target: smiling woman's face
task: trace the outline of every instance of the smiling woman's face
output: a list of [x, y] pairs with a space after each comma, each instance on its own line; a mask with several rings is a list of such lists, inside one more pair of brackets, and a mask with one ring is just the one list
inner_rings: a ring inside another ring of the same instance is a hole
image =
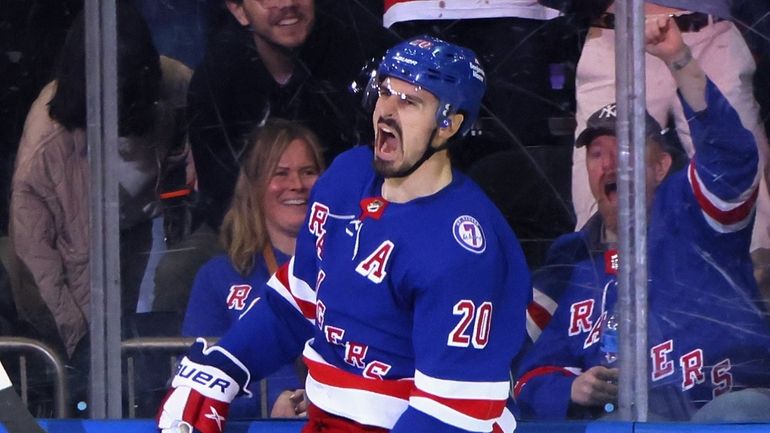
[[265, 223], [269, 233], [277, 230], [291, 236], [296, 237], [305, 217], [309, 192], [319, 176], [319, 169], [309, 145], [303, 139], [295, 139], [289, 145], [281, 156], [275, 169], [270, 175], [264, 195], [262, 204], [265, 216]]

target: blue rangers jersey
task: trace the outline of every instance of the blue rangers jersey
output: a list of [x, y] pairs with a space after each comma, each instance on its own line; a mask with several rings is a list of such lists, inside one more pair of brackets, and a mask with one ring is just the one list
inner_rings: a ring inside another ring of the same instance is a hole
[[[252, 307], [261, 299], [268, 288], [265, 284], [271, 275], [265, 262], [261, 255], [256, 256], [253, 268], [248, 275], [243, 276], [235, 269], [226, 255], [220, 255], [206, 262], [197, 273], [193, 284], [182, 327], [182, 336], [206, 336], [217, 337], [221, 336]], [[283, 366], [266, 378], [268, 414], [279, 394], [285, 390], [295, 390], [303, 387], [303, 383], [292, 363]], [[239, 398], [232, 402], [229, 412], [229, 419], [261, 417], [261, 398], [258, 381], [251, 384], [253, 399]], [[276, 262], [280, 264], [287, 262], [290, 257], [273, 248]]]
[[[265, 285], [271, 275], [263, 258], [260, 254], [255, 257], [253, 269], [246, 277], [242, 275], [234, 268], [227, 255], [220, 255], [213, 258], [204, 264], [195, 276], [182, 326], [182, 335], [187, 336], [221, 336], [264, 295]], [[273, 248], [276, 261], [279, 265], [288, 262], [290, 257]]]
[[[741, 124], [738, 116], [713, 83], [709, 82], [707, 88], [708, 109], [694, 114], [683, 100], [697, 152], [688, 166], [664, 179], [655, 192], [648, 225], [649, 298], [648, 319], [650, 390], [650, 412], [669, 419], [688, 419], [693, 411], [715, 397], [735, 389], [770, 386], [770, 329], [758, 303], [759, 295], [753, 275], [749, 247], [758, 180], [756, 146], [751, 134]], [[575, 377], [591, 367], [609, 362], [600, 348], [602, 326], [614, 309], [617, 298], [617, 254], [601, 242], [602, 224], [597, 214], [580, 232], [565, 235], [553, 244], [546, 266], [536, 279], [534, 301], [528, 309], [528, 331], [537, 341], [525, 355], [519, 368], [515, 394], [523, 416], [556, 419], [568, 416], [595, 417], [597, 411], [570, 407], [570, 390]]]
[[[500, 212], [471, 180], [454, 170], [452, 183], [437, 193], [405, 203], [390, 203], [380, 197], [383, 180], [373, 172], [371, 148], [357, 147], [339, 156], [313, 188], [307, 221], [298, 238], [295, 257], [271, 278], [267, 294], [213, 347], [190, 352], [189, 361], [220, 369], [241, 386], [234, 388], [229, 380], [213, 381], [210, 388], [228, 384], [219, 395], [229, 398], [247, 382], [264, 376], [302, 352], [309, 370], [305, 391], [312, 404], [329, 413], [363, 424], [389, 429], [393, 432], [466, 432], [513, 431], [516, 422], [504, 406], [510, 391], [509, 366], [525, 340], [525, 311], [531, 296], [531, 282], [521, 247]], [[174, 386], [185, 382], [178, 376]]]
[[[738, 115], [710, 81], [707, 87], [708, 109], [694, 114], [683, 100], [697, 154], [687, 167], [670, 175], [655, 191], [648, 227], [649, 329], [650, 412], [668, 419], [688, 419], [693, 411], [718, 395], [746, 387], [767, 387], [770, 383], [770, 333], [764, 312], [758, 305], [759, 294], [753, 277], [749, 248], [758, 181], [756, 146], [751, 134], [741, 125]], [[580, 232], [565, 235], [552, 246], [546, 266], [536, 274], [534, 301], [528, 308], [528, 331], [537, 341], [524, 358], [519, 368], [515, 395], [524, 416], [558, 420], [569, 416], [590, 417], [599, 415], [591, 409], [570, 407], [571, 385], [577, 375], [596, 365], [608, 365], [608, 360], [600, 349], [602, 328], [614, 308], [617, 297], [617, 255], [601, 242], [602, 222], [597, 214]]]

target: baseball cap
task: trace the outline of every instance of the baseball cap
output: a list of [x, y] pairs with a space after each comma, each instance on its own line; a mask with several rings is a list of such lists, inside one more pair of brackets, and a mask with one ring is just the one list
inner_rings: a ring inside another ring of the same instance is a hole
[[[598, 110], [589, 117], [587, 121], [586, 127], [579, 135], [574, 145], [579, 148], [585, 146], [598, 137], [604, 135], [616, 136], [616, 130], [617, 108], [616, 103], [610, 103]], [[645, 136], [655, 138], [659, 143], [664, 144], [664, 132], [659, 123], [645, 110], [646, 124]]]

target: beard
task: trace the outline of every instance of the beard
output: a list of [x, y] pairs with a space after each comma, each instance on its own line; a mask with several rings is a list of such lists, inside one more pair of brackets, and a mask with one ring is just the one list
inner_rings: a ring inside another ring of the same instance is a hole
[[380, 176], [384, 178], [394, 178], [403, 177], [411, 173], [414, 165], [404, 161], [397, 165], [396, 166], [393, 162], [385, 161], [375, 156], [373, 163], [375, 172]]

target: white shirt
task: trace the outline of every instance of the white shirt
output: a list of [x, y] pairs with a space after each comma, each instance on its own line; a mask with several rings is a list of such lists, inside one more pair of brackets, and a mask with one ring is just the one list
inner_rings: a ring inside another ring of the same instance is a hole
[[558, 16], [560, 11], [540, 5], [537, 0], [384, 0], [384, 8], [383, 23], [386, 28], [398, 22], [417, 20], [467, 19], [482, 18], [516, 17], [543, 20], [548, 20]]

